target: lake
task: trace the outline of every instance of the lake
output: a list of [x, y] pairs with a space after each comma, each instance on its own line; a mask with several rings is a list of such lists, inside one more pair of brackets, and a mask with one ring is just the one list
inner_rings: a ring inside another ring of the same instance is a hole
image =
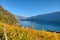
[[34, 29], [39, 30], [48, 30], [53, 31], [60, 32], [60, 27], [59, 23], [51, 23], [45, 22], [47, 23], [40, 22], [42, 23], [37, 22], [27, 21], [19, 21], [19, 24], [22, 26], [28, 27], [29, 28], [32, 24], [34, 27]]

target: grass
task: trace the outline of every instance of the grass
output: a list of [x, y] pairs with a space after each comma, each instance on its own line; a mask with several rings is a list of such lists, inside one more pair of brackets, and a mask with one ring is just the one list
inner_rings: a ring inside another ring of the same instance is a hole
[[[48, 32], [44, 30], [33, 30], [33, 29], [29, 29], [29, 28], [22, 28], [23, 27], [13, 26], [13, 25], [10, 25], [0, 22], [0, 40], [6, 40], [7, 39], [7, 40], [60, 40], [60, 33], [56, 33], [56, 32]], [[5, 34], [4, 34], [4, 29], [5, 29]], [[6, 38], [7, 35], [7, 38]], [[6, 34], [6, 35], [5, 35]]]

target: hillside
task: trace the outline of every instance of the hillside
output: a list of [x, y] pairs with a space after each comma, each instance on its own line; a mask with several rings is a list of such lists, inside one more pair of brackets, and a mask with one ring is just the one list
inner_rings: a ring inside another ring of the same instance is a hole
[[[0, 22], [0, 40], [6, 40], [4, 39], [11, 40], [60, 40], [60, 33], [52, 32], [48, 32], [44, 30], [36, 30], [25, 28], [13, 26]], [[4, 32], [4, 30], [5, 30], [5, 31]]]
[[0, 7], [0, 21], [1, 21], [8, 24], [16, 24], [17, 23], [17, 19], [16, 21], [15, 16], [6, 10], [1, 6]]
[[40, 21], [45, 21], [56, 22], [60, 22], [60, 12], [52, 12], [54, 13], [45, 14], [41, 15], [33, 16], [29, 18], [23, 20], [25, 20], [35, 21], [42, 22]]

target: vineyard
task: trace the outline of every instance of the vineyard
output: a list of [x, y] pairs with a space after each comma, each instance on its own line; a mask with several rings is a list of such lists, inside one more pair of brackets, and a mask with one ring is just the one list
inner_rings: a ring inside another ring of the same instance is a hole
[[0, 40], [60, 40], [60, 34], [55, 32], [49, 32], [42, 30], [36, 30], [25, 28], [14, 26], [6, 24], [0, 22]]

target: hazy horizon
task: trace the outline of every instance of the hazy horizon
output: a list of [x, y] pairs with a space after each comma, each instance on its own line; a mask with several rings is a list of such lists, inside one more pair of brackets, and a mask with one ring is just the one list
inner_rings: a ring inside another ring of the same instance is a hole
[[18, 1], [14, 0], [5, 0], [7, 1], [3, 0], [0, 0], [0, 5], [5, 9], [12, 13], [12, 14], [26, 17], [34, 16], [38, 15], [51, 13], [54, 12], [60, 11], [60, 0], [16, 0]]

